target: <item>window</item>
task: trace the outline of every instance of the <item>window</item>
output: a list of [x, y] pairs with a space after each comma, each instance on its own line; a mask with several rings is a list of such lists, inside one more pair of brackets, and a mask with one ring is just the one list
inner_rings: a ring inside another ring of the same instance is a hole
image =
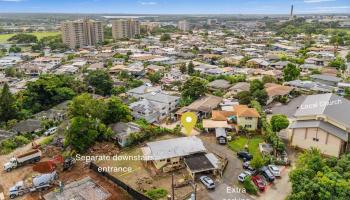
[[244, 119], [248, 120], [252, 120], [254, 118], [250, 117], [247, 117]]
[[320, 140], [317, 138], [313, 138], [313, 141], [318, 142]]
[[171, 159], [169, 158], [168, 157], [167, 162], [170, 162]]
[[252, 125], [245, 125], [245, 128], [252, 128]]

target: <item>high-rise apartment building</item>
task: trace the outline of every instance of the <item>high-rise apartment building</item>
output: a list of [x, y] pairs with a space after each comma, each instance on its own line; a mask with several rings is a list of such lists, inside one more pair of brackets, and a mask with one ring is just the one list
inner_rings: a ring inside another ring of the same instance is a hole
[[181, 20], [183, 21], [179, 21], [178, 24], [178, 29], [184, 32], [188, 32], [190, 30], [190, 26], [188, 22], [185, 20]]
[[134, 38], [135, 36], [140, 34], [140, 22], [136, 20], [130, 19], [126, 19], [128, 20], [113, 20], [112, 23], [112, 34], [114, 39], [130, 38]]
[[61, 25], [63, 43], [70, 47], [71, 48], [75, 48], [87, 46], [93, 46], [101, 42], [103, 42], [104, 39], [103, 28], [102, 22], [84, 19], [85, 20], [69, 21], [63, 22]]

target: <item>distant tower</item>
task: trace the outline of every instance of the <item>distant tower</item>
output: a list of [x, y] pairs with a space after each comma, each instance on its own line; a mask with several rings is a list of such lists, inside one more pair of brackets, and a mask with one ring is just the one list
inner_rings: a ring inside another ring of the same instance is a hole
[[290, 20], [294, 19], [293, 18], [293, 15], [294, 7], [292, 3], [291, 7], [290, 16]]

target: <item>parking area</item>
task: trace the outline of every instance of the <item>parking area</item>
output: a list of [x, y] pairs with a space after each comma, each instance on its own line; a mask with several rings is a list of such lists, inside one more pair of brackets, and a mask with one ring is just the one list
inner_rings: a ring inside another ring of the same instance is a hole
[[[228, 164], [222, 178], [216, 182], [216, 186], [215, 190], [208, 191], [203, 187], [201, 185], [201, 192], [199, 194], [198, 198], [206, 200], [208, 199], [217, 200], [227, 200], [231, 199], [252, 200], [254, 199], [259, 200], [284, 200], [291, 191], [291, 184], [288, 175], [292, 167], [278, 166], [281, 176], [275, 179], [274, 183], [268, 183], [262, 175], [257, 175], [266, 183], [266, 187], [264, 192], [258, 192], [257, 196], [250, 195], [242, 191], [243, 185], [239, 182], [237, 178], [239, 174], [245, 170], [242, 166], [243, 162], [237, 158], [236, 153], [224, 145], [220, 145], [216, 143], [215, 137], [208, 135], [202, 134], [200, 136], [206, 147], [209, 151], [223, 155], [228, 159]], [[288, 155], [293, 161], [295, 156], [294, 153], [287, 150]]]
[[273, 114], [283, 114], [287, 116], [289, 117], [287, 118], [293, 118], [295, 113], [298, 108], [302, 103], [305, 99], [306, 97], [305, 95], [301, 95], [301, 96], [295, 98], [291, 100], [288, 104], [284, 105], [280, 103], [273, 104], [271, 109]]

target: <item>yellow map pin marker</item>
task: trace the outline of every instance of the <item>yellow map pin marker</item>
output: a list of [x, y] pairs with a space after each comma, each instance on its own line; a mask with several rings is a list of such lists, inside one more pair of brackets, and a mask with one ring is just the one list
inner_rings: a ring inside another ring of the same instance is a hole
[[186, 134], [189, 135], [191, 134], [192, 130], [195, 126], [197, 121], [197, 117], [195, 113], [191, 112], [188, 112], [184, 113], [181, 117], [181, 122], [184, 127], [186, 131]]

